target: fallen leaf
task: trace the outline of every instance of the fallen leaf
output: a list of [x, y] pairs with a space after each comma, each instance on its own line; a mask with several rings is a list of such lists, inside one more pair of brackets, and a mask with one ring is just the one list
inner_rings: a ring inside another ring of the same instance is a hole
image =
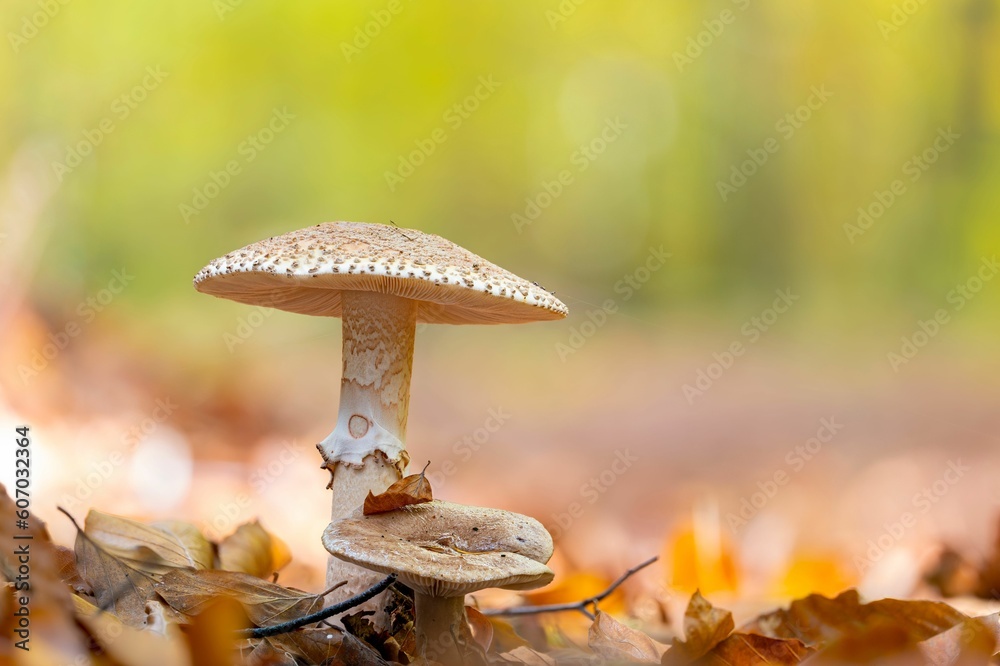
[[133, 568], [116, 556], [107, 552], [83, 531], [78, 531], [76, 539], [75, 550], [80, 575], [93, 591], [97, 606], [102, 610], [113, 613], [126, 624], [140, 629], [146, 621], [145, 605], [147, 600], [153, 597], [155, 579], [151, 574]]
[[[9, 633], [1, 638], [0, 642], [12, 645], [26, 639], [30, 653], [14, 648], [19, 663], [88, 664], [89, 660], [86, 639], [75, 623], [71, 590], [59, 579], [59, 559], [43, 523], [26, 509], [19, 509], [4, 487], [0, 484], [0, 571], [14, 589], [6, 601], [10, 614], [4, 613], [1, 617]], [[30, 633], [22, 636], [15, 633], [19, 629], [14, 614], [27, 607], [30, 614]], [[18, 552], [28, 552], [28, 581], [24, 579]], [[22, 596], [29, 600], [25, 607], [20, 602]], [[19, 520], [24, 520], [27, 528], [19, 528]], [[29, 589], [16, 589], [27, 584]]]
[[484, 652], [488, 652], [492, 643], [494, 631], [493, 625], [488, 617], [484, 615], [477, 609], [470, 606], [466, 606], [466, 614], [471, 630], [474, 641], [481, 647]]
[[515, 664], [525, 666], [557, 666], [556, 660], [549, 656], [534, 650], [528, 647], [519, 647], [510, 651], [490, 656], [490, 662], [494, 664]]
[[[112, 614], [103, 612], [92, 604], [78, 596], [73, 596], [77, 620], [87, 630], [94, 642], [118, 664], [122, 666], [188, 666], [191, 662], [185, 642], [177, 625], [171, 625], [171, 630], [166, 636], [146, 629], [139, 629], [125, 625], [121, 620]], [[147, 621], [147, 626], [156, 619]]]
[[230, 571], [242, 572], [262, 578], [270, 578], [272, 574], [287, 565], [291, 558], [288, 548], [282, 541], [263, 528], [258, 521], [239, 525], [235, 532], [221, 541], [218, 546], [219, 568]]
[[158, 521], [151, 523], [151, 526], [159, 529], [174, 537], [183, 549], [189, 561], [193, 562], [193, 568], [208, 569], [214, 568], [215, 555], [213, 545], [195, 524], [182, 521]]
[[213, 561], [209, 558], [205, 563], [204, 547], [196, 538], [192, 544], [190, 534], [179, 535], [161, 528], [91, 509], [86, 517], [84, 531], [104, 552], [115, 557], [134, 569], [152, 574], [160, 574], [174, 568], [210, 568]]
[[715, 608], [696, 590], [685, 611], [684, 628], [685, 640], [676, 640], [663, 657], [662, 663], [676, 665], [691, 663], [705, 655], [725, 639], [734, 630], [734, 623], [730, 611]]
[[62, 546], [55, 546], [56, 555], [56, 559], [59, 569], [58, 574], [60, 579], [69, 586], [76, 594], [80, 594], [86, 596], [93, 596], [93, 591], [80, 575], [77, 565], [76, 555], [73, 551]]
[[882, 666], [909, 666], [923, 663], [919, 648], [906, 629], [888, 618], [875, 618], [869, 623], [855, 626], [832, 641], [809, 660], [810, 666], [843, 666], [847, 664], [878, 664]]
[[950, 666], [971, 661], [985, 663], [990, 656], [1000, 651], [1000, 612], [988, 616], [977, 618], [971, 618], [937, 635], [920, 642], [918, 646], [924, 658], [929, 666]]
[[775, 639], [755, 634], [733, 633], [713, 649], [698, 663], [707, 666], [757, 666], [765, 664], [774, 664], [780, 666], [788, 666], [796, 664], [816, 651], [793, 639]]
[[339, 652], [343, 638], [342, 632], [332, 628], [320, 627], [318, 628], [305, 628], [292, 632], [270, 637], [266, 640], [276, 648], [282, 651], [292, 653], [312, 663], [323, 664], [334, 658]]
[[364, 516], [392, 511], [408, 505], [425, 503], [433, 500], [431, 485], [425, 476], [425, 472], [430, 463], [428, 462], [424, 469], [418, 474], [407, 476], [394, 483], [383, 493], [375, 496], [370, 490], [364, 502], [363, 511]]
[[659, 664], [668, 646], [659, 643], [640, 631], [628, 627], [602, 611], [598, 611], [589, 632], [588, 645], [595, 653], [607, 659], [618, 661], [630, 661], [640, 663], [652, 663]]
[[189, 570], [175, 569], [165, 574], [155, 585], [155, 591], [173, 609], [187, 616], [198, 615], [211, 603], [220, 597], [229, 597], [240, 603], [255, 626], [270, 626], [319, 611], [323, 606], [323, 596], [311, 594], [277, 585], [244, 573], [218, 570]]
[[488, 617], [492, 628], [492, 645], [495, 652], [508, 652], [513, 650], [518, 647], [528, 646], [529, 642], [524, 638], [518, 634], [513, 625], [508, 622], [497, 617]]
[[743, 627], [741, 631], [760, 634], [774, 638], [795, 638], [810, 646], [828, 642], [881, 619], [900, 627], [913, 642], [925, 640], [964, 621], [967, 617], [944, 603], [927, 601], [904, 601], [885, 599], [863, 605], [856, 590], [848, 590], [832, 599], [815, 594], [792, 602], [787, 610], [782, 609], [760, 616]]
[[[240, 646], [241, 663], [247, 666], [297, 666], [297, 662], [294, 656], [288, 652], [277, 648], [265, 639], [251, 643], [252, 648], [248, 650], [246, 646]], [[321, 661], [313, 663], [324, 663]]]

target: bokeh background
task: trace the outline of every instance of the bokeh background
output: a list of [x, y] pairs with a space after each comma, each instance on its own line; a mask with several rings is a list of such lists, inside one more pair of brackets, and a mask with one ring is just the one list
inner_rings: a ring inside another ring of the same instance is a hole
[[335, 424], [340, 368], [340, 321], [251, 308], [195, 293], [190, 279], [207, 261], [253, 241], [330, 219], [389, 223], [437, 233], [556, 293], [572, 310], [563, 322], [501, 327], [422, 326], [418, 333], [408, 443], [414, 464], [429, 460], [437, 497], [529, 512], [557, 534], [560, 575], [604, 579], [655, 553], [664, 559], [646, 583], [662, 595], [694, 589], [768, 599], [859, 584], [869, 594], [910, 594], [942, 543], [984, 553], [994, 537], [1000, 452], [997, 253], [1000, 248], [1000, 26], [992, 0], [869, 0], [847, 3], [740, 0], [699, 3], [589, 2], [420, 2], [270, 3], [221, 0], [159, 4], [9, 0], [0, 7], [0, 281], [1, 422], [32, 425], [34, 508], [62, 544], [74, 537], [57, 504], [82, 519], [90, 506], [146, 520], [173, 517], [194, 521], [216, 538], [258, 516], [296, 555], [286, 581], [318, 589], [325, 555], [318, 540], [328, 514], [327, 476], [313, 447]]

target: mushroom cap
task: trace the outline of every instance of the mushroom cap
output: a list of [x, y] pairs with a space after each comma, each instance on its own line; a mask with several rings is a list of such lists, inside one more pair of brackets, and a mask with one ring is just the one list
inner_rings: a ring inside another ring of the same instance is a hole
[[252, 305], [263, 305], [297, 313], [337, 317], [341, 315], [341, 292], [349, 290], [381, 292], [419, 301], [417, 320], [430, 323], [467, 324], [519, 323], [563, 318], [568, 308], [549, 292], [436, 235], [379, 224], [347, 222], [328, 222], [251, 244], [212, 261], [193, 278], [198, 291]]
[[548, 531], [535, 519], [508, 511], [469, 506], [437, 500], [364, 517], [361, 508], [350, 517], [331, 523], [323, 534], [324, 547], [334, 556], [362, 567], [384, 573], [398, 573], [400, 581], [421, 593], [441, 597], [454, 597], [492, 587], [516, 590], [540, 587], [551, 581], [554, 574], [545, 564], [552, 555], [553, 543]]

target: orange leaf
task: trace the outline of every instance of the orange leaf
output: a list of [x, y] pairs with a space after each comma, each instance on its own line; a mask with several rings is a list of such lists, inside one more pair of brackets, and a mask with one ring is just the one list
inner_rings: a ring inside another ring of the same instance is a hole
[[588, 645], [597, 654], [607, 660], [659, 664], [667, 646], [656, 641], [642, 632], [628, 627], [604, 612], [598, 611], [588, 636]]
[[488, 651], [491, 645], [493, 637], [493, 626], [489, 618], [485, 616], [477, 609], [467, 605], [466, 610], [467, 619], [471, 628], [473, 638], [484, 652]]
[[732, 615], [729, 611], [714, 608], [699, 592], [695, 591], [685, 612], [684, 628], [685, 640], [676, 640], [664, 656], [663, 663], [675, 665], [688, 664], [704, 656], [729, 636], [735, 627]]
[[757, 666], [765, 664], [773, 664], [781, 666], [792, 666], [816, 651], [797, 640], [775, 639], [753, 634], [734, 633], [720, 643], [703, 658], [704, 666]]
[[370, 490], [364, 502], [363, 512], [366, 516], [395, 510], [410, 505], [433, 501], [431, 485], [425, 476], [425, 472], [430, 463], [418, 474], [407, 476], [394, 483], [383, 493], [375, 496]]

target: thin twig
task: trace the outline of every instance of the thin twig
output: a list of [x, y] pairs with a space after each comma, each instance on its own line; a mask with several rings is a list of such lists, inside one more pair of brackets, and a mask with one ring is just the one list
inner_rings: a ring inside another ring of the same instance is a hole
[[535, 606], [528, 606], [505, 609], [489, 609], [480, 611], [486, 616], [514, 616], [538, 614], [574, 610], [582, 613], [594, 620], [594, 616], [587, 606], [594, 606], [593, 611], [597, 611], [597, 604], [610, 595], [631, 576], [657, 561], [659, 557], [653, 557], [626, 571], [605, 590], [599, 594], [577, 602]]
[[392, 574], [367, 590], [341, 602], [310, 615], [304, 616], [291, 621], [271, 626], [240, 630], [236, 634], [242, 638], [264, 638], [290, 632], [310, 624], [316, 623], [355, 607], [375, 597], [395, 582], [397, 574]]

